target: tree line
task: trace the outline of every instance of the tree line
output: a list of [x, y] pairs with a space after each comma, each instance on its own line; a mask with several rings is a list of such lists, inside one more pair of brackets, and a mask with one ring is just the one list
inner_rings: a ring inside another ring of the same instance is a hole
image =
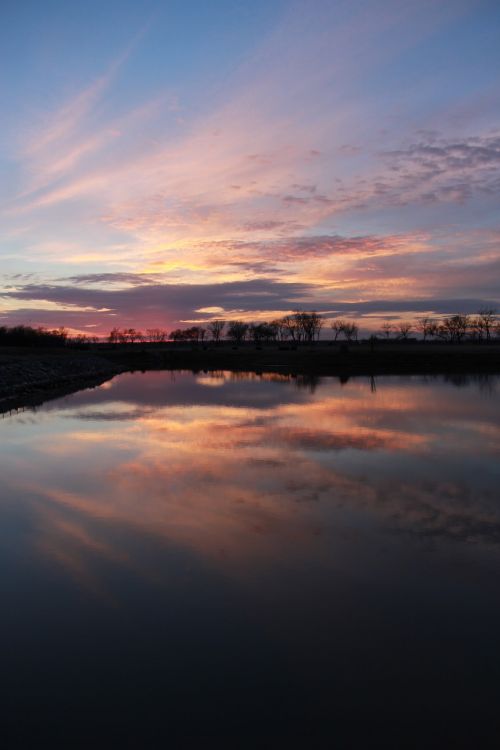
[[209, 340], [216, 343], [220, 342], [224, 338], [238, 345], [246, 341], [252, 341], [256, 344], [277, 342], [290, 340], [295, 343], [305, 342], [310, 343], [319, 339], [320, 332], [324, 324], [324, 319], [316, 311], [308, 312], [300, 311], [269, 322], [258, 322], [250, 323], [240, 320], [214, 320], [207, 323], [206, 327], [198, 326], [193, 326], [183, 329], [179, 328], [169, 332], [160, 328], [146, 329], [145, 333], [132, 328], [113, 328], [108, 337], [108, 342], [112, 344], [143, 342], [157, 343], [169, 341], [203, 343]]
[[[259, 345], [266, 343], [310, 344], [318, 340], [327, 322], [318, 312], [297, 311], [278, 319], [251, 323], [240, 320], [212, 320], [204, 326], [193, 326], [169, 331], [159, 328], [148, 328], [143, 332], [134, 328], [113, 328], [107, 337], [107, 342], [111, 344], [140, 343], [187, 342], [202, 344], [209, 341], [217, 344], [225, 339], [236, 345], [249, 341]], [[396, 323], [385, 322], [372, 338], [406, 341], [418, 334], [424, 341], [435, 340], [457, 343], [464, 341], [487, 342], [500, 335], [500, 323], [497, 316], [497, 311], [491, 308], [483, 308], [474, 315], [458, 314], [438, 319], [426, 316], [413, 321], [404, 320]], [[51, 330], [45, 328], [21, 325], [12, 327], [0, 326], [0, 345], [23, 346], [83, 346], [99, 343], [99, 337], [84, 334], [72, 336], [62, 327]], [[349, 319], [335, 318], [329, 321], [333, 341], [358, 342], [359, 324]]]
[[[249, 340], [257, 344], [286, 342], [294, 344], [309, 343], [319, 340], [321, 331], [325, 329], [325, 319], [315, 311], [309, 312], [299, 311], [269, 322], [248, 323], [241, 320], [213, 320], [204, 327], [198, 326], [176, 329], [170, 332], [158, 328], [148, 329], [143, 333], [133, 328], [124, 329], [114, 328], [108, 336], [108, 342], [113, 344], [122, 343], [149, 342], [154, 343], [170, 341], [181, 342], [203, 343], [210, 341], [217, 343], [225, 339], [237, 345]], [[386, 323], [371, 337], [404, 341], [413, 338], [416, 333], [425, 341], [432, 339], [450, 342], [460, 342], [466, 339], [479, 342], [488, 341], [500, 334], [500, 327], [495, 309], [481, 309], [476, 315], [457, 314], [440, 319], [425, 317], [412, 321], [404, 320], [397, 323]], [[332, 332], [333, 341], [358, 342], [360, 327], [357, 322], [340, 318], [334, 318], [329, 325]]]
[[15, 346], [24, 346], [33, 347], [42, 346], [57, 347], [65, 345], [68, 341], [69, 337], [67, 330], [63, 327], [53, 330], [49, 330], [43, 327], [34, 327], [22, 325], [12, 327], [0, 326], [0, 345]]
[[419, 333], [423, 340], [434, 339], [450, 342], [458, 343], [466, 339], [478, 342], [491, 341], [493, 337], [500, 336], [500, 324], [497, 317], [497, 310], [489, 308], [484, 308], [474, 315], [458, 314], [446, 317], [438, 320], [430, 317], [422, 317], [415, 321], [402, 321], [396, 324], [384, 323], [381, 329], [381, 335], [387, 339], [394, 337], [401, 340], [408, 340], [413, 333]]

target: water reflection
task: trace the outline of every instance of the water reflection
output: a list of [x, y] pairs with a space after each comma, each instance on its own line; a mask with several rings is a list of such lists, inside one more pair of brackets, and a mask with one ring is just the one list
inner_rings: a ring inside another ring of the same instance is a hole
[[294, 536], [294, 555], [300, 546], [315, 556], [317, 529], [330, 530], [343, 523], [342, 515], [348, 507], [351, 524], [365, 524], [368, 518], [384, 524], [387, 529], [428, 536], [497, 543], [500, 535], [500, 509], [496, 500], [500, 446], [500, 408], [498, 400], [451, 390], [444, 381], [385, 379], [378, 382], [354, 381], [346, 388], [326, 378], [317, 392], [301, 379], [281, 375], [214, 372], [194, 375], [187, 373], [154, 373], [122, 376], [99, 388], [73, 395], [39, 410], [14, 417], [3, 425], [16, 452], [4, 457], [2, 471], [5, 488], [36, 500], [39, 517], [38, 546], [74, 572], [84, 568], [82, 552], [109, 555], [118, 560], [127, 556], [116, 543], [102, 542], [102, 522], [127, 526], [187, 547], [200, 555], [241, 561], [281, 554], [280, 547]]
[[[312, 628], [323, 645], [324, 669], [340, 658], [327, 628], [346, 635], [354, 616], [334, 602], [344, 599], [359, 617], [371, 620], [374, 605], [387, 627], [397, 630], [401, 614], [390, 601], [409, 592], [425, 613], [436, 607], [436, 592], [444, 587], [443, 606], [460, 611], [466, 595], [481, 581], [481, 607], [500, 625], [500, 612], [482, 575], [498, 562], [500, 527], [498, 488], [500, 473], [500, 402], [494, 378], [455, 382], [417, 377], [354, 379], [345, 384], [331, 378], [306, 379], [276, 373], [155, 373], [122, 375], [96, 389], [84, 391], [1, 421], [4, 448], [0, 459], [4, 556], [21, 588], [29, 595], [33, 575], [49, 591], [55, 576], [62, 576], [86, 596], [100, 619], [103, 608], [118, 609], [135, 623], [139, 606], [149, 606], [163, 622], [165, 609], [194, 607], [201, 618], [227, 616], [218, 596], [229, 587], [257, 629], [263, 627], [283, 644], [283, 628], [291, 628], [293, 647], [301, 652], [299, 678], [327, 679], [315, 655], [305, 658]], [[310, 616], [305, 632], [283, 622], [305, 606]], [[166, 601], [147, 598], [148, 587], [168, 593]], [[360, 648], [355, 634], [346, 649]], [[200, 605], [208, 588], [212, 604]], [[377, 649], [384, 649], [380, 635], [374, 635]], [[366, 587], [379, 597], [375, 606]], [[391, 695], [389, 682], [381, 692]]]

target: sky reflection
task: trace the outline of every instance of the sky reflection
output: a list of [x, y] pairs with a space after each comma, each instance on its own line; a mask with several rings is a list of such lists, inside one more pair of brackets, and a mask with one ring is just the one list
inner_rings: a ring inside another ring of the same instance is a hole
[[500, 454], [500, 401], [495, 392], [484, 395], [472, 386], [457, 390], [440, 380], [381, 378], [374, 394], [366, 380], [353, 380], [346, 387], [327, 377], [313, 393], [288, 376], [225, 373], [156, 373], [124, 375], [94, 390], [88, 390], [3, 421], [1, 428], [10, 441], [2, 457], [4, 497], [21, 496], [32, 514], [31, 544], [88, 586], [102, 557], [121, 565], [142, 566], [114, 531], [118, 529], [186, 550], [188, 554], [234, 573], [272, 564], [281, 558], [322, 558], [326, 551], [318, 539], [369, 526], [382, 531], [489, 544], [500, 541], [500, 512], [495, 494], [500, 471], [494, 459]]

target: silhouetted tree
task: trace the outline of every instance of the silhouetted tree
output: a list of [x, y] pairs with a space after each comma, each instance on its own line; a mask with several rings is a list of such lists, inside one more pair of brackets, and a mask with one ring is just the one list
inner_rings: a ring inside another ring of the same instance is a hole
[[114, 327], [110, 332], [108, 336], [108, 342], [111, 344], [115, 344], [119, 343], [120, 339], [120, 330], [116, 327]]
[[335, 334], [334, 339], [336, 342], [339, 335], [342, 334], [347, 341], [357, 340], [358, 336], [359, 328], [357, 324], [353, 322], [349, 322], [345, 320], [341, 319], [337, 319], [330, 325]]
[[123, 331], [123, 333], [125, 337], [130, 343], [134, 343], [139, 340], [142, 334], [134, 328], [128, 328]]
[[398, 324], [397, 323], [398, 338], [402, 340], [407, 340], [411, 331], [413, 327], [411, 322], [407, 321], [403, 321]]
[[248, 324], [244, 322], [239, 320], [229, 321], [228, 326], [227, 337], [239, 345], [244, 340], [249, 328]]
[[436, 335], [438, 325], [436, 321], [429, 317], [423, 317], [416, 322], [415, 327], [418, 332], [422, 334], [424, 342], [428, 337], [432, 337]]
[[394, 330], [394, 325], [388, 322], [386, 322], [382, 324], [381, 329], [382, 335], [387, 339], [389, 339], [391, 335]]
[[34, 328], [30, 326], [19, 325], [10, 328], [3, 325], [0, 329], [0, 345], [25, 346], [32, 347], [41, 346], [58, 347], [65, 346], [68, 341], [68, 333], [66, 329], [62, 327], [54, 330], [48, 330], [42, 327]]
[[284, 316], [281, 320], [281, 324], [282, 330], [287, 338], [291, 339], [296, 344], [300, 339], [300, 331], [297, 323], [296, 314], [292, 315], [288, 315]]
[[466, 335], [470, 324], [470, 320], [468, 315], [457, 314], [450, 317], [445, 318], [439, 326], [437, 332], [439, 336], [450, 343], [455, 342], [459, 343]]
[[469, 325], [469, 334], [471, 338], [479, 343], [484, 339], [485, 335], [485, 329], [484, 324], [482, 319], [479, 315], [477, 318], [471, 318]]
[[484, 308], [480, 310], [479, 309], [478, 318], [486, 335], [486, 339], [488, 342], [491, 338], [491, 334], [495, 327], [496, 321], [496, 317], [497, 311], [492, 308]]
[[302, 331], [304, 341], [311, 343], [318, 339], [324, 322], [321, 316], [315, 311], [310, 312], [304, 312], [296, 313], [297, 317], [297, 321]]
[[226, 323], [222, 320], [212, 320], [208, 325], [208, 329], [211, 335], [214, 342], [217, 343], [219, 342], [223, 332]]
[[167, 337], [167, 332], [158, 328], [152, 328], [146, 330], [147, 337], [150, 342], [155, 343], [160, 343], [165, 341]]
[[334, 341], [337, 341], [338, 337], [343, 331], [346, 324], [346, 321], [342, 319], [334, 319], [330, 326], [334, 334]]
[[260, 323], [256, 324], [251, 323], [249, 327], [248, 332], [250, 337], [256, 345], [260, 344], [261, 342], [265, 340], [265, 324]]
[[186, 334], [184, 329], [174, 329], [170, 334], [170, 339], [175, 342], [183, 341], [186, 340]]
[[288, 333], [287, 328], [282, 319], [276, 319], [271, 322], [270, 325], [275, 331], [275, 339], [283, 342], [288, 339]]
[[344, 335], [347, 341], [350, 342], [358, 339], [359, 328], [356, 323], [352, 322], [353, 323], [345, 323], [343, 330]]

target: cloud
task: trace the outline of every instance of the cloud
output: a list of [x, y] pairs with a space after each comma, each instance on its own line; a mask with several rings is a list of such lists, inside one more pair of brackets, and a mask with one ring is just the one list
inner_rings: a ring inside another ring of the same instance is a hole
[[[4, 252], [11, 267], [28, 262], [44, 272], [45, 283], [31, 289], [13, 281], [21, 296], [3, 297], [0, 308], [5, 320], [54, 320], [53, 311], [36, 308], [41, 293], [54, 300], [68, 286], [104, 292], [112, 313], [90, 315], [83, 325], [107, 325], [113, 316], [118, 324], [167, 316], [172, 323], [204, 316], [195, 310], [223, 306], [226, 314], [269, 314], [304, 305], [327, 311], [356, 303], [352, 313], [375, 300], [489, 300], [497, 298], [498, 237], [481, 242], [469, 227], [490, 222], [500, 186], [500, 136], [487, 120], [470, 118], [462, 135], [427, 104], [418, 118], [401, 90], [379, 86], [414, 46], [430, 40], [463, 12], [466, 2], [436, 5], [425, 0], [405, 4], [384, 0], [382, 14], [377, 4], [320, 2], [313, 10], [305, 3], [291, 4], [254, 49], [245, 51], [243, 64], [179, 115], [180, 102], [191, 94], [151, 86], [127, 88], [126, 75], [146, 72], [127, 51], [74, 96], [37, 122], [35, 131], [13, 152], [14, 172], [1, 220], [7, 237]], [[248, 301], [217, 285], [240, 282], [262, 284], [264, 279], [275, 282], [267, 297], [247, 286]], [[112, 296], [130, 286], [152, 292], [144, 298]], [[67, 292], [67, 305], [83, 295]], [[433, 129], [418, 129], [421, 120], [430, 121]], [[76, 318], [75, 309], [59, 323]], [[459, 238], [457, 227], [469, 225]], [[192, 288], [200, 300], [194, 305]]]
[[140, 286], [146, 284], [151, 284], [155, 282], [154, 276], [145, 274], [120, 272], [104, 273], [83, 274], [61, 278], [57, 281], [69, 282], [76, 285], [86, 286], [91, 285], [103, 285], [107, 286], [112, 285]]
[[399, 200], [405, 201], [410, 199], [435, 202], [441, 201], [445, 202], [450, 201], [461, 203], [471, 198], [474, 193], [500, 194], [500, 133], [476, 135], [461, 139], [452, 139], [441, 136], [431, 135], [400, 149], [386, 152], [382, 155], [395, 175], [393, 180], [378, 183], [379, 195], [386, 196], [396, 189], [403, 191]]
[[[139, 276], [138, 283], [126, 275], [127, 287], [111, 287], [112, 275], [106, 277], [107, 289], [98, 286], [31, 284], [5, 291], [2, 297], [17, 308], [4, 311], [1, 322], [11, 324], [25, 322], [54, 326], [64, 323], [76, 327], [92, 324], [98, 327], [98, 331], [106, 332], [115, 325], [144, 328], [153, 326], [174, 327], [184, 322], [209, 320], [216, 317], [256, 319], [264, 317], [274, 317], [298, 309], [315, 309], [329, 317], [341, 314], [359, 317], [390, 313], [405, 314], [430, 313], [435, 314], [472, 313], [485, 306], [498, 307], [496, 298], [476, 298], [430, 297], [366, 299], [352, 302], [342, 298], [342, 290], [334, 290], [324, 285], [294, 282], [286, 283], [266, 278], [257, 278], [246, 281], [198, 284], [150, 283]], [[117, 285], [123, 285], [123, 274], [117, 274]], [[102, 276], [97, 274], [97, 281], [102, 282]], [[44, 304], [51, 307], [47, 310], [43, 309]]]

